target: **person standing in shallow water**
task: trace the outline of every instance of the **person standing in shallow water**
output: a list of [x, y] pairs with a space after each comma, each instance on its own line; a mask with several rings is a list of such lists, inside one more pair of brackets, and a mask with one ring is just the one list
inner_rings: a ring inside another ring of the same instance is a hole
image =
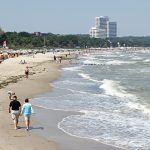
[[14, 122], [14, 128], [17, 129], [18, 129], [18, 125], [19, 117], [21, 110], [21, 105], [19, 101], [17, 100], [17, 96], [14, 95], [12, 99], [10, 100], [12, 100], [9, 105], [9, 113], [11, 113], [11, 116]]
[[26, 97], [25, 102], [22, 108], [21, 114], [25, 115], [24, 116], [26, 128], [27, 132], [29, 129], [30, 123], [30, 119], [32, 112], [33, 114], [33, 109], [31, 103], [29, 103], [29, 99], [27, 98]]

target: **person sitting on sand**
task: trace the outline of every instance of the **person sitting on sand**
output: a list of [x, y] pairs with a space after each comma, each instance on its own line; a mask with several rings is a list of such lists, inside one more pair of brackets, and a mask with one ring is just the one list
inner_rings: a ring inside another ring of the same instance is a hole
[[14, 95], [13, 98], [14, 99], [10, 102], [9, 107], [9, 113], [11, 113], [11, 116], [14, 122], [14, 128], [17, 129], [18, 129], [18, 125], [19, 117], [21, 110], [21, 105], [19, 101], [17, 100], [17, 96]]
[[27, 132], [29, 130], [30, 120], [31, 114], [33, 113], [33, 109], [31, 104], [29, 103], [29, 99], [27, 98], [26, 97], [25, 102], [23, 105], [21, 113], [22, 115], [23, 113], [25, 121], [26, 128]]
[[14, 99], [11, 97], [15, 96], [15, 92], [9, 91], [8, 90], [9, 99], [12, 100]]
[[25, 60], [21, 60], [20, 63], [21, 64], [27, 64]]
[[29, 67], [27, 66], [25, 70], [25, 77], [28, 78], [29, 74]]

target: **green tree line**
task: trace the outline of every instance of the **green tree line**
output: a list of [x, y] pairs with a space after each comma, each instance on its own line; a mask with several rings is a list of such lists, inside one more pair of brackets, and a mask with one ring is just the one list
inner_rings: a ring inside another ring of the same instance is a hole
[[119, 42], [120, 47], [121, 46], [136, 47], [150, 47], [150, 37], [131, 37], [133, 36], [127, 37], [120, 37], [108, 39], [104, 39], [90, 38], [89, 35], [61, 35], [49, 33], [40, 35], [37, 36], [37, 35], [26, 32], [18, 32], [20, 33], [14, 32], [5, 32], [5, 33], [0, 30], [0, 45], [2, 46], [3, 41], [6, 40], [7, 42], [8, 47], [13, 49], [26, 48], [40, 48], [46, 46], [44, 47], [55, 48], [88, 48], [95, 47], [93, 48], [101, 47], [105, 48], [106, 47], [117, 47]]

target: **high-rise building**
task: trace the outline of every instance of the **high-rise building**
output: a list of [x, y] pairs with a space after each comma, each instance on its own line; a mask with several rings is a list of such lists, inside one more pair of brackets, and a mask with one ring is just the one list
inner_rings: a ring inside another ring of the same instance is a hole
[[97, 38], [101, 38], [103, 39], [111, 37], [116, 37], [117, 35], [117, 23], [115, 22], [109, 22], [109, 17], [107, 16], [99, 16], [101, 17], [96, 17], [95, 20], [95, 27], [92, 27], [90, 30], [90, 37]]
[[100, 28], [100, 17], [95, 17], [95, 27]]
[[108, 28], [108, 32], [109, 36], [108, 37], [110, 38], [117, 37], [117, 23], [115, 22], [109, 22]]

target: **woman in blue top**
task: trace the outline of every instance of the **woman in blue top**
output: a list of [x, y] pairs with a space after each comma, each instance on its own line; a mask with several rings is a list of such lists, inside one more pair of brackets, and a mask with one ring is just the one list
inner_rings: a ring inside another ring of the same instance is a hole
[[26, 100], [25, 98], [25, 102], [22, 108], [22, 110], [21, 114], [23, 114], [25, 119], [26, 129], [28, 132], [30, 123], [30, 117], [33, 112], [32, 106], [29, 102], [29, 101], [28, 97]]

